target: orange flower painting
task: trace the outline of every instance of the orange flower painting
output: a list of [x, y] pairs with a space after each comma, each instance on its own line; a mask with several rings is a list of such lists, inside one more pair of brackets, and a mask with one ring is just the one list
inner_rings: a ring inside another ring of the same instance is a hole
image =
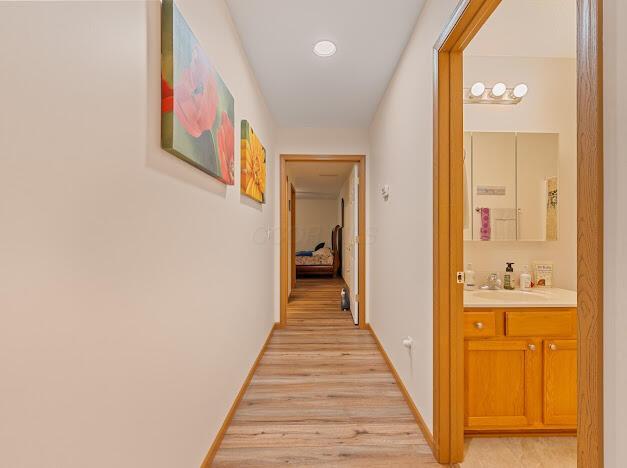
[[199, 43], [175, 4], [172, 0], [162, 0], [162, 84], [161, 88], [162, 148], [201, 170], [213, 176], [228, 185], [234, 185], [234, 99], [219, 75], [206, 56]]
[[251, 198], [261, 203], [265, 203], [266, 177], [266, 151], [247, 120], [243, 120], [241, 124], [241, 192]]

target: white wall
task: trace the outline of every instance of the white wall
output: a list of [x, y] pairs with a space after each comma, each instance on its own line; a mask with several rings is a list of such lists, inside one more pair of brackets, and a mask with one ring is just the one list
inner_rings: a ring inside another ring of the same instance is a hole
[[[267, 274], [273, 262], [273, 243], [264, 240], [263, 231], [275, 221], [274, 158], [270, 158], [268, 205], [258, 206], [239, 194], [239, 154], [236, 150], [236, 185], [229, 188], [160, 149], [160, 2], [84, 2], [6, 2], [0, 6], [0, 86], [3, 91], [0, 118], [0, 324], [0, 465], [10, 467], [192, 467], [200, 464], [273, 324], [273, 277]], [[235, 97], [236, 145], [239, 149], [239, 119], [250, 119], [270, 155], [274, 155], [274, 124], [252, 74], [223, 0], [178, 0], [180, 8]]]
[[277, 133], [277, 152], [280, 154], [318, 154], [363, 155], [368, 153], [368, 133], [367, 129], [343, 128], [280, 128]]
[[[433, 366], [432, 237], [433, 83], [433, 46], [457, 4], [457, 0], [430, 0], [424, 7], [413, 34], [370, 127], [370, 154], [368, 171], [369, 217], [370, 232], [369, 241], [369, 307], [370, 321], [429, 427], [433, 428]], [[411, 356], [402, 345], [402, 339], [408, 335], [413, 336], [416, 345]], [[390, 184], [390, 196], [387, 202], [380, 196], [380, 186]]]
[[559, 133], [559, 181], [558, 240], [553, 242], [492, 242], [470, 241], [464, 243], [465, 263], [471, 263], [480, 276], [491, 271], [504, 271], [506, 261], [515, 262], [518, 273], [523, 265], [531, 265], [534, 260], [554, 262], [554, 286], [575, 290], [577, 281], [576, 256], [577, 241], [576, 230], [576, 160], [577, 156], [576, 139], [576, 63], [574, 59], [505, 57], [482, 57], [472, 56], [464, 58], [464, 79], [466, 88], [481, 80], [489, 85], [499, 81], [511, 84], [526, 82], [529, 86], [529, 93], [519, 105], [513, 106], [464, 105], [464, 131], [496, 132]]
[[622, 0], [604, 0], [604, 55], [605, 77], [604, 87], [605, 123], [605, 277], [605, 306], [604, 319], [605, 373], [604, 377], [605, 393], [605, 468], [616, 468], [624, 466], [627, 459], [627, 402], [625, 398], [627, 391], [627, 316], [624, 309], [627, 302], [627, 289], [625, 285], [625, 271], [627, 264], [627, 219], [625, 215], [627, 203], [627, 161], [625, 157], [627, 145], [627, 93], [625, 86], [627, 79], [627, 31], [624, 26], [627, 21], [627, 4]]
[[325, 247], [331, 248], [332, 244], [332, 230], [339, 223], [336, 199], [317, 199], [299, 198], [297, 194], [296, 209], [296, 251], [313, 250], [316, 245], [325, 241]]

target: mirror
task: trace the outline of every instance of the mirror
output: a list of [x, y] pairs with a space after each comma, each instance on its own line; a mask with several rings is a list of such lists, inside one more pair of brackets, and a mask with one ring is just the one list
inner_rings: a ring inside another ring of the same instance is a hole
[[464, 136], [464, 239], [480, 241], [546, 241], [557, 240], [558, 232], [558, 165], [559, 135], [550, 133], [467, 132]]

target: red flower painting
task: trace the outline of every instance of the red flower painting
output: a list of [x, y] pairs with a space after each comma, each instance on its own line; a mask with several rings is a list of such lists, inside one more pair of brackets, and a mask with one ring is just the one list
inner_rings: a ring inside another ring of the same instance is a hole
[[220, 161], [222, 175], [228, 184], [234, 184], [234, 169], [233, 165], [234, 157], [234, 128], [227, 113], [223, 111], [221, 119], [221, 124], [218, 130], [217, 140], [218, 144], [218, 153]]
[[161, 95], [162, 121], [162, 147], [167, 151], [227, 184], [234, 185], [234, 99], [215, 68], [211, 64], [189, 26], [172, 0], [162, 0], [162, 72]]
[[174, 101], [173, 90], [165, 79], [162, 78], [161, 89], [162, 87], [162, 113], [173, 111]]
[[177, 117], [187, 132], [197, 139], [204, 131], [211, 130], [215, 119], [218, 103], [218, 98], [215, 79], [203, 63], [198, 58], [198, 49], [195, 48], [192, 55], [192, 62], [189, 68], [184, 69], [174, 89], [174, 111]]

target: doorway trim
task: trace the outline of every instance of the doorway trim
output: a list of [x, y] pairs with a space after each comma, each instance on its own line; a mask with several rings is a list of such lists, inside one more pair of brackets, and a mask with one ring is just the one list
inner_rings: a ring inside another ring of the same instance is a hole
[[287, 264], [288, 260], [288, 223], [287, 196], [288, 192], [287, 179], [287, 164], [297, 162], [350, 162], [358, 164], [359, 180], [359, 234], [358, 238], [359, 278], [358, 296], [359, 310], [359, 329], [366, 329], [366, 276], [366, 240], [365, 236], [366, 218], [366, 174], [365, 155], [318, 155], [280, 154], [280, 161], [280, 319], [278, 327], [283, 328], [287, 324], [288, 278]]
[[[463, 270], [463, 106], [463, 51], [498, 6], [501, 0], [461, 0], [434, 47], [434, 252], [434, 436], [437, 458], [440, 463], [460, 463], [464, 456], [464, 378], [463, 331], [463, 287], [456, 282], [456, 272]], [[578, 335], [578, 467], [601, 468], [603, 464], [603, 117], [602, 0], [577, 0], [577, 140], [578, 156], [577, 195]]]
[[[295, 254], [296, 250], [296, 194], [295, 189], [293, 183], [289, 182], [290, 194], [290, 202], [288, 208], [289, 213], [290, 211], [290, 247], [291, 245], [290, 251]], [[296, 287], [296, 266], [295, 255], [292, 255], [292, 257], [290, 260], [291, 276], [290, 280], [291, 284], [291, 291]], [[289, 297], [289, 290], [288, 295]]]

